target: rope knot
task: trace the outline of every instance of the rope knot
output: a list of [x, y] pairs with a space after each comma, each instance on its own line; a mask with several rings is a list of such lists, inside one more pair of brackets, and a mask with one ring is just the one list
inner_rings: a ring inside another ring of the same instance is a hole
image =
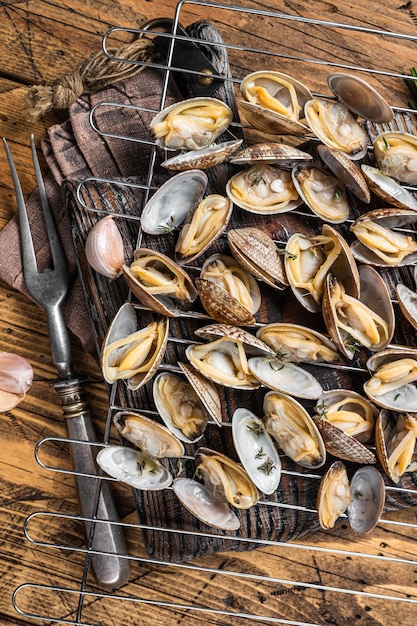
[[59, 77], [52, 82], [51, 89], [52, 94], [51, 103], [51, 108], [58, 109], [63, 109], [67, 108], [76, 101], [79, 96], [81, 96], [84, 90], [84, 86], [82, 78], [78, 70]]

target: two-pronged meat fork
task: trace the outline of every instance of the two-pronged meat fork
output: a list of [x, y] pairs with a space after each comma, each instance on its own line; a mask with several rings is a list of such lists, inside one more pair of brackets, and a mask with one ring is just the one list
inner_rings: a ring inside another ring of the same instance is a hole
[[12, 155], [5, 139], [4, 144], [11, 171], [16, 194], [20, 227], [21, 249], [24, 278], [27, 289], [36, 302], [46, 310], [52, 355], [59, 377], [53, 384], [62, 404], [68, 435], [72, 442], [72, 457], [76, 475], [81, 513], [86, 522], [87, 544], [91, 552], [91, 561], [96, 579], [102, 585], [111, 588], [118, 588], [128, 580], [129, 564], [122, 529], [117, 523], [118, 518], [109, 483], [98, 479], [95, 461], [94, 445], [83, 445], [76, 442], [95, 442], [96, 438], [91, 418], [84, 398], [83, 381], [73, 373], [70, 340], [61, 309], [61, 305], [68, 291], [69, 279], [66, 260], [50, 209], [32, 135], [31, 140], [32, 154], [37, 184], [52, 257], [52, 267], [39, 272], [25, 203], [19, 179]]

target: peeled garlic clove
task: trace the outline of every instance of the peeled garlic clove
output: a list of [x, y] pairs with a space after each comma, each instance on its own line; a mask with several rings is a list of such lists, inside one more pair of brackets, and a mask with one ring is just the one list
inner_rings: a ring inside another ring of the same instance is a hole
[[123, 240], [118, 228], [111, 215], [108, 215], [97, 222], [90, 231], [87, 237], [85, 245], [85, 253], [87, 261], [94, 270], [108, 278], [113, 279], [119, 276], [122, 272], [122, 268], [125, 262], [124, 255], [124, 247]]
[[33, 381], [33, 369], [30, 363], [25, 359], [17, 354], [6, 352], [0, 352], [0, 412], [4, 412], [14, 408], [17, 404], [23, 400]]

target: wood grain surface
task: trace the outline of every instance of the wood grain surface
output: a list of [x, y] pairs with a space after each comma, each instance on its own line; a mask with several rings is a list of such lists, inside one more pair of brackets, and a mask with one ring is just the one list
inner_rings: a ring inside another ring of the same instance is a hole
[[[142, 546], [132, 494], [126, 486], [115, 485], [115, 494], [132, 556], [129, 584], [114, 594], [98, 588], [86, 567], [82, 525], [73, 519], [79, 512], [72, 475], [48, 469], [35, 461], [34, 448], [41, 438], [65, 436], [65, 427], [52, 382], [57, 377], [51, 360], [45, 315], [36, 305], [4, 283], [0, 285], [0, 349], [21, 354], [33, 364], [36, 378], [25, 400], [16, 409], [0, 415], [0, 623], [4, 626], [57, 623], [134, 626], [188, 626], [192, 624], [234, 625], [275, 623], [388, 626], [395, 622], [405, 626], [416, 624], [417, 510], [413, 509], [386, 515], [386, 521], [365, 537], [355, 536], [343, 520], [333, 531], [315, 533], [295, 545], [267, 545], [256, 551], [244, 553], [225, 552], [190, 562], [186, 567], [162, 566], [148, 560]], [[231, 47], [230, 58], [234, 77], [240, 79], [254, 63], [253, 53], [243, 50], [250, 47], [266, 50], [255, 60], [259, 68], [268, 63], [268, 50], [275, 49], [285, 57], [279, 68], [308, 82], [313, 91], [328, 93], [326, 82], [330, 62], [349, 67], [381, 68], [394, 76], [381, 77], [377, 86], [393, 106], [408, 107], [409, 94], [399, 76], [417, 63], [416, 41], [314, 24], [314, 19], [417, 36], [417, 3], [370, 0], [366, 1], [240, 1], [239, 5], [252, 10], [247, 13], [185, 3], [180, 21], [186, 25], [204, 17], [214, 21]], [[22, 112], [22, 99], [29, 85], [50, 83], [58, 76], [72, 70], [101, 45], [103, 35], [112, 26], [138, 27], [145, 18], [174, 16], [175, 0], [67, 0], [63, 1], [30, 0], [1, 2], [0, 39], [0, 128], [13, 150], [26, 198], [35, 187], [28, 139], [32, 131], [38, 144], [50, 125], [66, 118], [66, 111], [47, 113], [34, 124]], [[104, 431], [107, 414], [107, 394], [97, 365], [72, 338], [77, 371], [88, 378], [88, 396], [99, 436]], [[15, 199], [3, 149], [0, 153], [0, 229], [16, 212]], [[70, 469], [68, 445], [52, 440], [39, 451], [43, 465], [61, 469]], [[21, 615], [11, 604], [15, 588], [29, 582], [16, 596]], [[283, 12], [297, 19], [277, 20], [269, 12]], [[28, 516], [41, 511], [27, 525], [27, 538], [22, 530]]]

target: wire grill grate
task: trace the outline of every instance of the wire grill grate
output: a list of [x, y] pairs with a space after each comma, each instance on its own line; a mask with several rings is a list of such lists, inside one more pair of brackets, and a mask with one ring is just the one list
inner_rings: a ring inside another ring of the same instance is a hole
[[[200, 620], [218, 625], [254, 623], [317, 626], [330, 623], [341, 626], [347, 623], [346, 605], [354, 595], [356, 605], [378, 618], [386, 613], [402, 617], [403, 624], [411, 624], [417, 592], [410, 582], [417, 563], [413, 549], [417, 540], [415, 511], [411, 507], [404, 514], [385, 512], [370, 538], [353, 536], [345, 523], [330, 533], [331, 547], [322, 531], [290, 542], [244, 534], [229, 538], [215, 531], [167, 527], [138, 521], [134, 515], [120, 523], [128, 536], [130, 553], [124, 556], [132, 563], [135, 580], [117, 593], [97, 591], [90, 579], [90, 565], [94, 528], [101, 521], [94, 516], [88, 520], [64, 512], [39, 511], [25, 520], [25, 537], [35, 546], [74, 555], [81, 572], [79, 587], [27, 583], [16, 589], [13, 600], [16, 611], [24, 617], [44, 622], [94, 626], [111, 624], [107, 620], [116, 605], [123, 625], [163, 623], [168, 611], [178, 615], [178, 624], [193, 624]], [[200, 9], [211, 7], [211, 20], [221, 34], [224, 43], [216, 42], [228, 55], [232, 75], [217, 74], [213, 77], [235, 90], [244, 75], [263, 65], [278, 64], [282, 71], [298, 77], [310, 86], [314, 95], [329, 97], [324, 91], [328, 70], [336, 68], [366, 75], [394, 108], [398, 129], [414, 133], [413, 110], [408, 103], [401, 60], [411, 66], [417, 40], [415, 35], [365, 27], [358, 24], [326, 21], [314, 18], [215, 3], [189, 1], [178, 4], [172, 23], [172, 33], [176, 33], [180, 24], [198, 19]], [[95, 207], [89, 185], [100, 183], [141, 195], [140, 204], [144, 205], [159, 183], [155, 170], [158, 157], [156, 146], [148, 138], [103, 133], [96, 123], [96, 113], [102, 108], [130, 108], [125, 104], [104, 101], [92, 108], [90, 119], [94, 131], [109, 137], [150, 146], [149, 170], [142, 180], [86, 179], [77, 187], [77, 202], [80, 213], [77, 236], [82, 244], [89, 227], [104, 211]], [[211, 541], [222, 537], [224, 553], [214, 553], [184, 563], [156, 557], [145, 550], [141, 538], [147, 530], [153, 536], [199, 537]], [[68, 452], [69, 444], [92, 445], [99, 449], [113, 440], [112, 416], [125, 406], [137, 408], [137, 398], [116, 383], [110, 390], [110, 404], [104, 441], [87, 444], [64, 438], [46, 437], [36, 447], [36, 459], [41, 467], [65, 475], [74, 475], [64, 453], [62, 467], [48, 465], [48, 447], [58, 446]], [[176, 67], [173, 63], [177, 41], [201, 42], [200, 38], [149, 30], [113, 28], [104, 36], [103, 47], [107, 52], [108, 42], [122, 32], [146, 36], [157, 36], [167, 40], [166, 62], [144, 64], [163, 73], [159, 111], [164, 107], [172, 78], [181, 73], [198, 76], [200, 72]], [[98, 348], [106, 326], [128, 294], [98, 278], [93, 286], [103, 309], [93, 317]], [[317, 515], [314, 501], [307, 505], [265, 499], [258, 506], [273, 509], [300, 511], [312, 525]], [[161, 367], [168, 371], [178, 371], [177, 357], [193, 340], [175, 327], [169, 341], [175, 358]], [[251, 35], [250, 20], [262, 20], [266, 29], [274, 29], [282, 35], [276, 47], [267, 46], [268, 37], [261, 41]], [[125, 223], [131, 242], [141, 239], [140, 218], [133, 212], [118, 213]], [[323, 474], [313, 471], [303, 472], [284, 468], [283, 475], [297, 481], [318, 482]], [[262, 565], [244, 558], [245, 552], [227, 552], [232, 543], [235, 551], [239, 545], [262, 548]], [[392, 555], [387, 530], [396, 538], [409, 537], [410, 546], [401, 557]], [[380, 67], [368, 65], [367, 45], [371, 42], [381, 46]], [[394, 498], [417, 493], [417, 489], [386, 485], [386, 491]], [[91, 522], [92, 533], [86, 546], [79, 541], [83, 521]], [[247, 590], [248, 604], [233, 602], [233, 587]], [[237, 38], [233, 20], [239, 20], [239, 31], [247, 24], [247, 40], [243, 47]], [[207, 315], [190, 312], [186, 317], [191, 324], [207, 323]], [[144, 395], [139, 405], [141, 412], [152, 417], [156, 414]], [[277, 576], [277, 562], [294, 561], [284, 576]], [[236, 120], [231, 129], [238, 134], [252, 132]], [[356, 362], [344, 370], [361, 374], [366, 371]], [[299, 49], [288, 48], [287, 41], [295, 42], [294, 30], [299, 32]], [[368, 124], [370, 137], [380, 132], [382, 126]], [[153, 116], [157, 110], [131, 107], [135, 111]], [[174, 579], [179, 571], [183, 588], [179, 590]], [[105, 476], [97, 477], [98, 490], [103, 480], [116, 482]], [[191, 463], [194, 451], [191, 447], [184, 458]], [[230, 422], [224, 421], [223, 430], [230, 433]], [[298, 211], [298, 216], [313, 219], [311, 215]], [[152, 578], [149, 585], [142, 582], [142, 576]], [[116, 484], [126, 499], [129, 492]], [[196, 595], [194, 585], [202, 586]], [[145, 315], [140, 306], [134, 307]]]

